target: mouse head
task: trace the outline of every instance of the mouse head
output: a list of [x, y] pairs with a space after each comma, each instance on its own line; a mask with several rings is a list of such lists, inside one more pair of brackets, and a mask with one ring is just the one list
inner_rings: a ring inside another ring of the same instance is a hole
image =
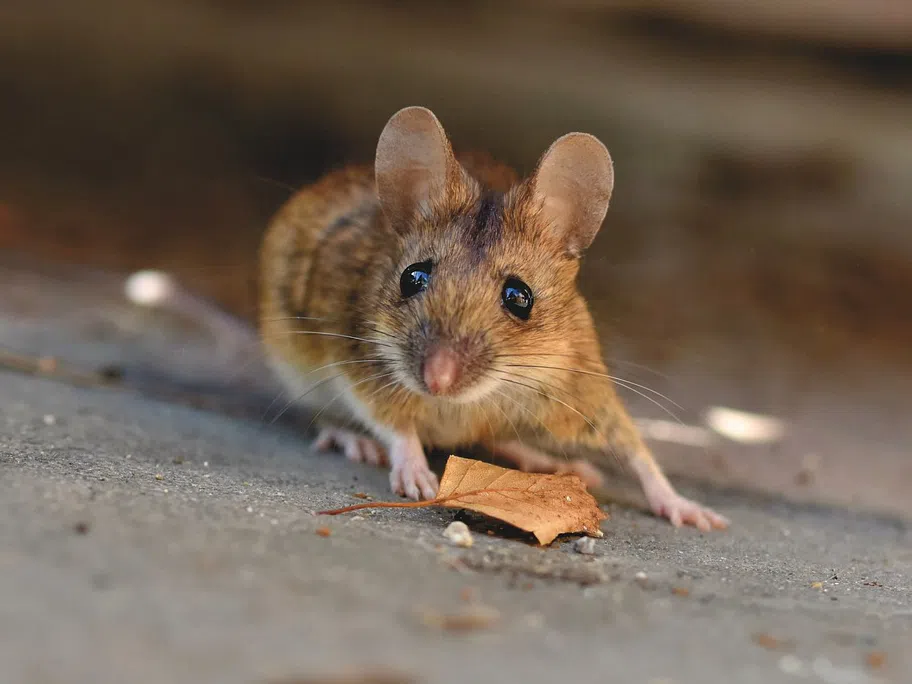
[[463, 403], [477, 401], [503, 387], [529, 382], [511, 370], [535, 355], [560, 354], [588, 341], [577, 336], [594, 338], [585, 305], [575, 286], [579, 258], [594, 239], [605, 217], [613, 186], [613, 167], [607, 148], [593, 136], [576, 132], [561, 137], [543, 154], [533, 175], [503, 192], [484, 186], [460, 164], [438, 119], [426, 108], [409, 107], [392, 116], [379, 138], [375, 166], [377, 190], [382, 210], [398, 241], [394, 263], [377, 288], [386, 305], [378, 307], [377, 327], [400, 340], [387, 359], [401, 385], [417, 393]]

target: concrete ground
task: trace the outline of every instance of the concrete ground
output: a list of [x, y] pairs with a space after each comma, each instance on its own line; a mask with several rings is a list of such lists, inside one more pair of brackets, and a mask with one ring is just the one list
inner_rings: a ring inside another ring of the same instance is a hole
[[[784, 497], [739, 486], [686, 482], [685, 491], [708, 502], [734, 521], [727, 532], [707, 534], [676, 529], [635, 509], [615, 505], [591, 556], [574, 553], [572, 537], [543, 549], [504, 529], [448, 509], [380, 510], [332, 518], [314, 516], [317, 510], [360, 502], [355, 493], [389, 499], [386, 472], [310, 451], [308, 437], [289, 422], [269, 426], [239, 398], [228, 415], [164, 400], [169, 377], [155, 375], [167, 359], [177, 395], [205, 383], [191, 372], [202, 365], [205, 341], [132, 316], [95, 305], [95, 318], [72, 310], [78, 290], [20, 276], [6, 284], [0, 343], [7, 348], [53, 355], [87, 369], [112, 360], [127, 370], [122, 388], [85, 387], [15, 372], [0, 372], [0, 682], [203, 682], [267, 684], [340, 681], [363, 682], [639, 682], [655, 684], [725, 682], [912, 682], [912, 536], [907, 516]], [[476, 542], [470, 550], [449, 546], [441, 532], [456, 518], [469, 521]], [[26, 296], [51, 303], [31, 318], [13, 305]], [[250, 397], [266, 390], [249, 381]]]

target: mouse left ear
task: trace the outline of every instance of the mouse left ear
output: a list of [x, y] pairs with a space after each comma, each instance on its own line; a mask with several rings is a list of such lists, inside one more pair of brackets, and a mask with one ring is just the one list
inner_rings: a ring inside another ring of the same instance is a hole
[[614, 184], [613, 164], [607, 148], [594, 136], [583, 133], [570, 133], [556, 140], [541, 158], [531, 181], [536, 200], [541, 204], [543, 217], [552, 230], [559, 232], [563, 239], [568, 252], [578, 258], [592, 242], [605, 218]]
[[448, 138], [440, 122], [430, 110], [423, 107], [414, 106], [402, 109], [392, 116], [381, 133], [376, 151], [375, 170], [378, 197], [384, 213], [394, 228], [406, 226], [420, 211], [442, 201], [461, 179], [461, 168], [455, 158]]

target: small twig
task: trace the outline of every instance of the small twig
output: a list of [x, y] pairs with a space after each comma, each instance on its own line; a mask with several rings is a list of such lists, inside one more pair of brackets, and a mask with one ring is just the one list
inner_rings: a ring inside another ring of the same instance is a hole
[[444, 504], [450, 501], [462, 499], [467, 497], [488, 494], [493, 494], [512, 491], [525, 491], [520, 488], [482, 489], [459, 493], [424, 501], [404, 502], [368, 502], [330, 510], [318, 512], [318, 515], [335, 515], [370, 508], [421, 508]]
[[118, 383], [99, 371], [88, 372], [67, 368], [51, 357], [34, 357], [0, 349], [0, 368], [38, 376], [53, 378], [67, 381], [74, 385], [93, 387], [118, 385]]

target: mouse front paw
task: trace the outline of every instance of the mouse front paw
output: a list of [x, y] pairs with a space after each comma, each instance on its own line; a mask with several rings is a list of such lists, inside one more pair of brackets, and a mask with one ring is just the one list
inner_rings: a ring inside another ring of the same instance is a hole
[[439, 489], [439, 483], [436, 475], [425, 462], [423, 465], [408, 461], [401, 464], [394, 464], [390, 474], [390, 481], [393, 492], [399, 495], [415, 500], [429, 500], [435, 498]]
[[430, 468], [420, 442], [415, 434], [396, 438], [393, 443], [390, 454], [390, 458], [392, 466], [390, 474], [390, 484], [394, 493], [415, 500], [424, 499], [428, 500], [436, 497], [439, 489], [439, 484], [437, 476]]

